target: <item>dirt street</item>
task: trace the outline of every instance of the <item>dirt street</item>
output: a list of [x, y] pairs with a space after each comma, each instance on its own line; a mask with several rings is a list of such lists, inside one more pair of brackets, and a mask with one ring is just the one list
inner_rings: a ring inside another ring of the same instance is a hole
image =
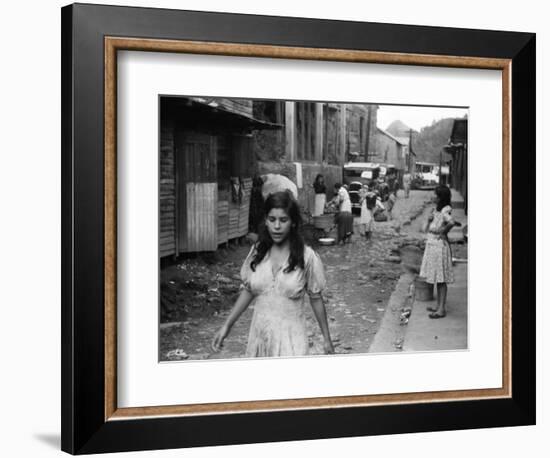
[[[330, 329], [337, 353], [367, 353], [385, 312], [389, 298], [402, 271], [396, 251], [404, 239], [418, 233], [414, 219], [421, 214], [434, 191], [412, 191], [409, 199], [404, 199], [401, 191], [393, 211], [393, 221], [375, 223], [372, 241], [367, 241], [358, 235], [354, 235], [351, 243], [344, 246], [315, 247], [325, 266], [328, 284], [325, 299]], [[191, 359], [220, 359], [242, 357], [245, 350], [253, 307], [253, 303], [235, 325], [225, 342], [223, 350], [218, 354], [211, 352], [210, 343], [213, 335], [225, 320], [238, 294], [240, 267], [250, 248], [247, 244], [219, 251], [213, 255], [203, 256], [182, 260], [172, 265], [164, 267], [161, 272], [161, 314], [159, 360], [168, 361]], [[310, 340], [310, 353], [315, 354], [322, 353], [322, 341], [317, 323], [311, 310], [308, 314], [308, 332]]]

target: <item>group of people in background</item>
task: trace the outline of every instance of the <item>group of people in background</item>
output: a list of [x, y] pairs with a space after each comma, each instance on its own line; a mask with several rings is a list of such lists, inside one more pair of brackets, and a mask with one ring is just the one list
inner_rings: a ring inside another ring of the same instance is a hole
[[[315, 192], [315, 196], [313, 216], [320, 216], [325, 212], [326, 208], [332, 206], [336, 208], [337, 212], [336, 218], [337, 232], [337, 244], [344, 244], [349, 242], [353, 233], [354, 219], [352, 211], [352, 205], [347, 184], [334, 183], [334, 197], [328, 203], [326, 197], [327, 188], [322, 174], [318, 174], [315, 179], [313, 186]], [[373, 223], [375, 216], [381, 213], [385, 214], [384, 219], [390, 220], [393, 218], [392, 211], [396, 201], [396, 190], [392, 186], [385, 204], [383, 204], [379, 193], [375, 188], [373, 184], [370, 185], [364, 184], [359, 191], [359, 204], [361, 209], [358, 224], [358, 229], [359, 235], [369, 240], [371, 239]]]
[[[447, 284], [453, 282], [451, 247], [447, 238], [448, 233], [456, 223], [451, 215], [451, 192], [447, 186], [441, 185], [435, 189], [434, 197], [436, 206], [428, 219], [425, 223], [424, 230], [427, 233], [425, 251], [423, 256], [420, 274], [429, 283], [436, 285], [437, 295], [437, 306], [428, 308], [430, 318], [441, 318], [446, 316], [446, 306]], [[369, 241], [372, 236], [373, 223], [377, 211], [381, 212], [385, 211], [388, 221], [393, 219], [392, 211], [396, 201], [396, 192], [397, 182], [390, 181], [389, 195], [384, 207], [379, 195], [372, 185], [364, 184], [359, 193], [359, 202], [361, 206], [360, 216], [358, 220], [358, 233]], [[335, 194], [333, 201], [338, 207], [338, 213], [336, 217], [337, 227], [337, 244], [345, 244], [350, 238], [353, 232], [354, 219], [351, 209], [351, 202], [348, 191], [345, 185], [336, 182], [334, 186]], [[319, 174], [316, 178], [313, 186], [315, 190], [315, 214], [319, 215], [323, 213], [326, 202], [326, 187], [323, 176]], [[407, 171], [402, 178], [404, 197], [409, 199], [412, 176]]]
[[[345, 244], [350, 240], [353, 233], [353, 228], [354, 218], [353, 218], [351, 202], [348, 191], [341, 183], [334, 184], [334, 197], [328, 204], [333, 205], [337, 208], [336, 220], [337, 230], [337, 243]], [[313, 186], [315, 193], [314, 211], [312, 216], [319, 216], [323, 214], [327, 205], [326, 196], [326, 186], [323, 174], [318, 174], [315, 179]]]

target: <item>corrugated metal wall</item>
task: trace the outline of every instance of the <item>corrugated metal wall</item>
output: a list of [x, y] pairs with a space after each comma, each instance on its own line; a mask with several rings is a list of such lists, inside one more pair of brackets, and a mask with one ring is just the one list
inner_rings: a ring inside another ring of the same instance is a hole
[[159, 165], [160, 169], [159, 198], [159, 246], [160, 256], [162, 257], [176, 254], [176, 200], [175, 177], [174, 142], [174, 124], [172, 119], [163, 120], [161, 130], [160, 153], [160, 161]]

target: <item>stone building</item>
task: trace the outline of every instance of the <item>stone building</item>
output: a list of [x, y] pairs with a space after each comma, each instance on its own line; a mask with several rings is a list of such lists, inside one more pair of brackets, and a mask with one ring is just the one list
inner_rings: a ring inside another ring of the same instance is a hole
[[377, 141], [378, 149], [375, 161], [380, 163], [394, 166], [398, 172], [398, 178], [402, 177], [403, 173], [407, 170], [409, 162], [409, 157], [408, 142], [405, 141], [394, 136], [385, 130], [378, 127], [377, 130]]
[[327, 103], [292, 101], [254, 101], [255, 117], [269, 122], [283, 124], [285, 128], [280, 131], [272, 131], [260, 130], [253, 133], [253, 148], [258, 164], [258, 174], [279, 173], [291, 178], [298, 186], [299, 203], [304, 210], [311, 211], [313, 207], [314, 195], [312, 184], [317, 174], [323, 174], [327, 185], [327, 195], [331, 197], [334, 183], [342, 181], [342, 169], [344, 164], [351, 159], [361, 160], [376, 152], [376, 139], [377, 105]]

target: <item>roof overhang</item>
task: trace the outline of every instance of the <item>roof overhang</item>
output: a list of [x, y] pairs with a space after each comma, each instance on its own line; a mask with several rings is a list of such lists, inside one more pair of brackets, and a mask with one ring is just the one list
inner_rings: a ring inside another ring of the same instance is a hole
[[283, 128], [283, 125], [262, 120], [231, 111], [220, 105], [213, 103], [209, 103], [207, 98], [203, 101], [186, 97], [167, 97], [168, 104], [179, 114], [192, 117], [194, 122], [213, 123], [222, 124], [224, 128], [230, 129], [259, 130], [275, 130]]

